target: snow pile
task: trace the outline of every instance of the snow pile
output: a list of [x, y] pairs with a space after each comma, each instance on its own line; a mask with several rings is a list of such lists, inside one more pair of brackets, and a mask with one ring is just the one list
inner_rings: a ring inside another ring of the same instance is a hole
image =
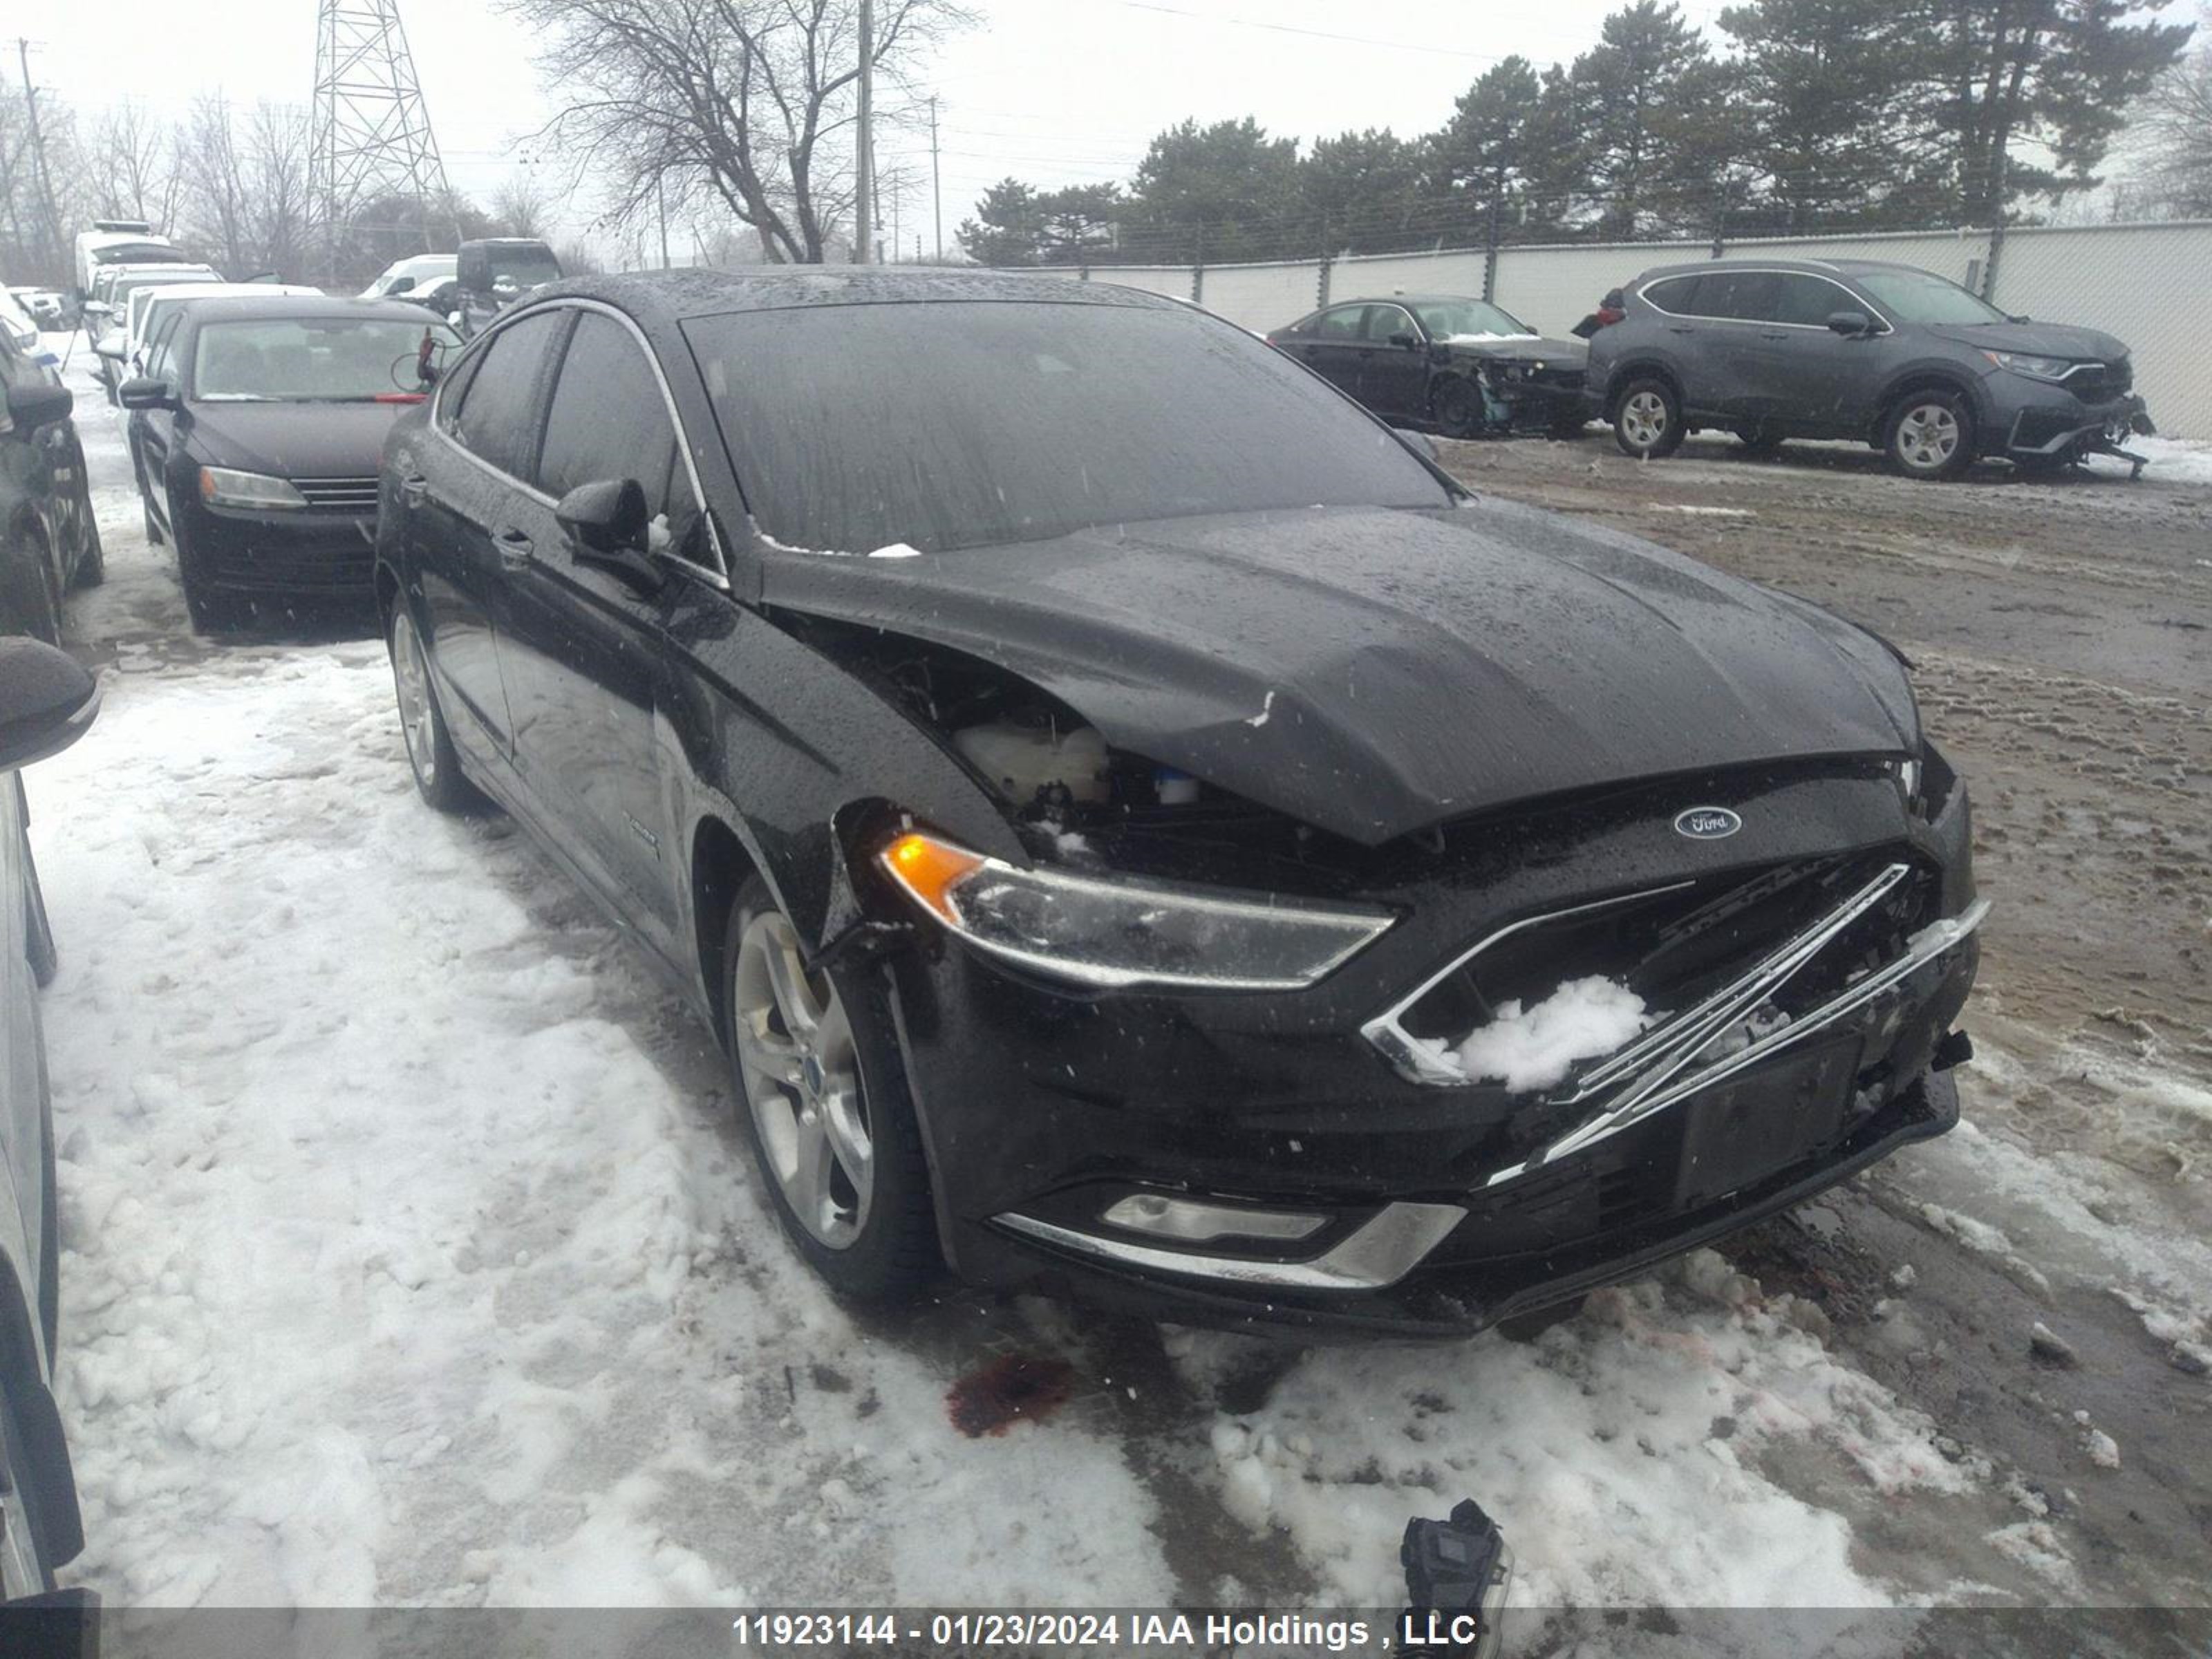
[[2133, 435], [2124, 441], [2123, 447], [2144, 456], [2151, 464], [2145, 471], [2145, 478], [2200, 487], [2212, 487], [2212, 443]]
[[[1501, 1520], [1516, 1555], [1516, 1603], [1526, 1606], [1855, 1607], [1887, 1602], [1891, 1593], [1855, 1564], [1852, 1527], [1843, 1512], [1792, 1495], [1770, 1470], [1819, 1466], [1823, 1488], [1846, 1492], [1876, 1522], [1908, 1492], [1917, 1501], [1977, 1491], [1981, 1471], [1948, 1462], [1936, 1448], [1934, 1425], [1796, 1326], [1790, 1297], [1762, 1299], [1755, 1285], [1731, 1304], [1739, 1275], [1703, 1251], [1668, 1285], [1655, 1280], [1595, 1293], [1585, 1315], [1522, 1345], [1491, 1334], [1455, 1349], [1370, 1346], [1309, 1350], [1274, 1384], [1262, 1407], [1217, 1425], [1209, 1441], [1224, 1503], [1249, 1528], [1285, 1532], [1318, 1575], [1317, 1600], [1389, 1605], [1403, 1594], [1396, 1547], [1408, 1514], [1441, 1514], [1469, 1493]], [[1232, 1367], [1236, 1338], [1180, 1332], [1170, 1346], [1179, 1369], [1198, 1388]]]
[[1576, 1062], [1610, 1055], [1650, 1024], [1643, 1000], [1621, 983], [1594, 975], [1563, 983], [1549, 998], [1525, 1007], [1517, 998], [1500, 1004], [1494, 1019], [1470, 1033], [1457, 1047], [1457, 1060], [1471, 1079], [1500, 1081], [1516, 1093], [1549, 1088], [1564, 1080]]

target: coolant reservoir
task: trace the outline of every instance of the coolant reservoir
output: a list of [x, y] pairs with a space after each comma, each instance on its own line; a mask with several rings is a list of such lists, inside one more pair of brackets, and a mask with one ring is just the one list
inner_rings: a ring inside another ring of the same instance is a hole
[[1109, 799], [1107, 744], [1097, 729], [1083, 726], [1056, 732], [1049, 726], [1003, 719], [961, 729], [951, 738], [955, 748], [1018, 807], [1029, 805], [1041, 790], [1054, 783], [1064, 785], [1073, 801], [1103, 802]]

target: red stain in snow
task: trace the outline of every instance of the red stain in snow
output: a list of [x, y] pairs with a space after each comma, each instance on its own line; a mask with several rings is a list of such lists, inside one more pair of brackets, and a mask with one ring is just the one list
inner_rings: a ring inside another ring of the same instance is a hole
[[1051, 1416], [1072, 1395], [1074, 1379], [1074, 1368], [1064, 1359], [1013, 1354], [1003, 1357], [960, 1378], [945, 1394], [947, 1413], [953, 1425], [969, 1437], [1004, 1435], [1018, 1419], [1042, 1421]]

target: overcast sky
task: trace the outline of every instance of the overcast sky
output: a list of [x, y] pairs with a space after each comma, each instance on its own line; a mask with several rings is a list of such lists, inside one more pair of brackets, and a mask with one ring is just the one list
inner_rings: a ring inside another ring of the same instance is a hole
[[[1346, 4], [1343, 0], [970, 0], [978, 20], [917, 67], [919, 86], [939, 94], [944, 244], [986, 185], [1010, 173], [1042, 185], [1127, 179], [1153, 133], [1188, 116], [1205, 121], [1254, 114], [1271, 132], [1307, 139], [1375, 125], [1414, 135], [1441, 124], [1456, 97], [1486, 65], [1515, 52], [1543, 63], [1571, 57], [1594, 42], [1600, 21], [1620, 0], [1399, 0], [1389, 6]], [[234, 100], [307, 102], [313, 71], [315, 0], [100, 0], [100, 4], [38, 6], [33, 65], [40, 84], [82, 109], [134, 96], [164, 115], [180, 114], [197, 94], [221, 90]], [[556, 107], [557, 92], [538, 84], [526, 33], [488, 0], [399, 0], [432, 120], [453, 183], [481, 203], [532, 155], [524, 136]], [[931, 234], [927, 127], [881, 133], [877, 151], [884, 178], [908, 181], [896, 218], [904, 251]], [[564, 208], [564, 233], [587, 234], [593, 204], [571, 201]], [[1711, 33], [1723, 0], [1685, 0], [1684, 12]]]

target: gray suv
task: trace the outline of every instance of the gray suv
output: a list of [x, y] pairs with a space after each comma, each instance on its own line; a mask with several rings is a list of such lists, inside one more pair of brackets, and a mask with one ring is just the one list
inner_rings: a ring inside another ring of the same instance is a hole
[[2129, 431], [2153, 431], [2124, 343], [2097, 331], [2008, 317], [1954, 283], [1914, 267], [1866, 261], [1705, 261], [1648, 270], [1622, 290], [1620, 320], [1598, 328], [1590, 341], [1586, 392], [1594, 412], [1612, 424], [1621, 448], [1639, 459], [1671, 454], [1688, 432], [1711, 427], [1734, 432], [1754, 447], [1771, 448], [1790, 438], [1859, 439], [1885, 451], [1894, 470], [1921, 479], [1956, 477], [1980, 456], [2002, 456], [2024, 471], [2054, 471], [2095, 453], [2115, 453]]

